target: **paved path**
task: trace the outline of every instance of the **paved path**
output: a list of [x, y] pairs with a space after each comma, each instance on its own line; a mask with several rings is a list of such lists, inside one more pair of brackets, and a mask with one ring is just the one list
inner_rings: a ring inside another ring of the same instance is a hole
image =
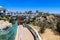
[[19, 25], [17, 30], [17, 34], [16, 35], [15, 40], [34, 40], [34, 38], [28, 29], [24, 27], [21, 25]]

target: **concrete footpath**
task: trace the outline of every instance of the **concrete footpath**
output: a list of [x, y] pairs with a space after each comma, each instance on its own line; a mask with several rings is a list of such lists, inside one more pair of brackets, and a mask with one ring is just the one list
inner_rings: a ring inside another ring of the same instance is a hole
[[17, 29], [17, 31], [16, 35], [15, 40], [34, 40], [34, 38], [30, 31], [25, 27], [22, 26], [24, 25], [19, 25]]

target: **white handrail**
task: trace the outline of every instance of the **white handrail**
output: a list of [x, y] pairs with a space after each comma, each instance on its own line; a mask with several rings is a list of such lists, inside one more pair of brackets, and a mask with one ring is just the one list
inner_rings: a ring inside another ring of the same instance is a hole
[[42, 40], [40, 35], [38, 34], [37, 30], [30, 25], [27, 25], [30, 27], [34, 30], [39, 39], [40, 40]]

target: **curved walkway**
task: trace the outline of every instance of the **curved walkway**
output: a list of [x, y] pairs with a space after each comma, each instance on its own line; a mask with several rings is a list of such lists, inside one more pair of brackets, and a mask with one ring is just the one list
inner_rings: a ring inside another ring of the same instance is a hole
[[33, 35], [35, 40], [42, 40], [36, 29], [31, 26], [32, 25], [27, 25], [26, 27], [30, 30]]
[[19, 25], [17, 30], [17, 34], [16, 35], [15, 40], [34, 40], [34, 38], [30, 31], [26, 28], [21, 25]]

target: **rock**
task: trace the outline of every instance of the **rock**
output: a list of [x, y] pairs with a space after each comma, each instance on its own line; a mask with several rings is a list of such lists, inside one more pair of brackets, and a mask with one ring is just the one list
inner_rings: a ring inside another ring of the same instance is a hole
[[12, 27], [12, 23], [10, 23], [7, 21], [0, 20], [0, 29], [3, 29], [8, 27]]

